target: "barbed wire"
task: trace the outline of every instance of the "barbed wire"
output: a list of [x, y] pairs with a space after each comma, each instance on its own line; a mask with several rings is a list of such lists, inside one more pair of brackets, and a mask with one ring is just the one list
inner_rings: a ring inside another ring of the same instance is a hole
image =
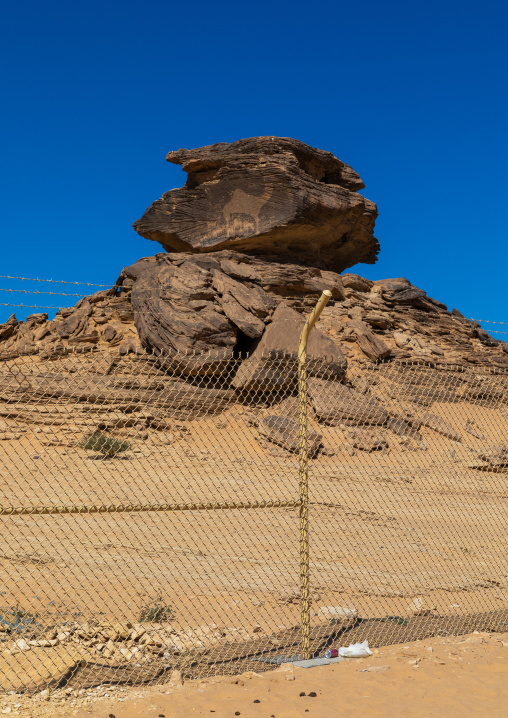
[[503, 325], [508, 325], [508, 322], [504, 322], [492, 320], [478, 319], [474, 319], [474, 318], [470, 320], [479, 322], [496, 324]]
[[55, 309], [59, 310], [68, 307], [59, 306], [55, 306], [33, 305], [19, 304], [7, 303], [0, 303], [0, 306], [11, 307], [25, 308], [44, 309]]
[[38, 294], [51, 295], [65, 296], [72, 297], [84, 297], [89, 295], [84, 294], [72, 293], [50, 292], [39, 291], [35, 290], [10, 289], [6, 288], [0, 288], [0, 292], [16, 293], [33, 294], [40, 295]]
[[[115, 286], [95, 283], [73, 281], [20, 277], [8, 275], [0, 275], [0, 279], [5, 279], [53, 283], [94, 287], [111, 288]], [[73, 297], [77, 297], [82, 298], [88, 296], [87, 294], [29, 290], [5, 288], [0, 288], [0, 292], [58, 296]], [[57, 310], [69, 308], [64, 306], [42, 305], [31, 305], [12, 303], [0, 303], [0, 306], [9, 307], [36, 309], [52, 309]], [[493, 320], [470, 318], [465, 318], [474, 322], [508, 326], [508, 322]], [[280, 298], [289, 301], [302, 301], [306, 299], [306, 296], [285, 296], [281, 295]], [[340, 303], [341, 300], [333, 298], [328, 302], [328, 309]], [[489, 333], [494, 334], [508, 335], [508, 332], [499, 330], [491, 329]]]
[[5, 275], [0, 275], [0, 279], [7, 279], [25, 281], [30, 281], [43, 282], [65, 284], [100, 287], [109, 288], [116, 286], [113, 284], [100, 284], [85, 282], [49, 279], [31, 278], [13, 276]]

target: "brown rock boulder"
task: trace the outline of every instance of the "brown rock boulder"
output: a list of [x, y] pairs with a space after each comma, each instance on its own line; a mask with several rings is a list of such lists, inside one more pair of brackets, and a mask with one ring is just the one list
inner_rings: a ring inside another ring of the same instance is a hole
[[[301, 332], [306, 318], [289, 307], [281, 304], [274, 313], [271, 322], [267, 327], [251, 356], [242, 363], [232, 383], [233, 388], [246, 391], [269, 391], [293, 389], [296, 387], [298, 349]], [[339, 379], [343, 378], [347, 368], [347, 360], [334, 342], [314, 327], [310, 335], [307, 350], [308, 373], [311, 377], [323, 375]]]
[[345, 273], [342, 277], [343, 283], [345, 288], [352, 289], [357, 292], [370, 292], [373, 285], [372, 281], [355, 274]]
[[430, 413], [422, 413], [419, 417], [421, 424], [454, 441], [461, 442], [463, 437], [445, 420], [441, 417]]
[[7, 339], [12, 336], [15, 330], [15, 325], [7, 323], [2, 323], [4, 324], [0, 324], [0, 340], [4, 340]]
[[402, 437], [411, 437], [422, 441], [422, 436], [415, 427], [404, 419], [400, 417], [393, 417], [388, 421], [387, 427], [395, 434]]
[[317, 417], [320, 422], [333, 426], [341, 424], [352, 424], [356, 425], [365, 424], [383, 425], [389, 422], [390, 417], [387, 411], [374, 399], [340, 383], [311, 377], [309, 381], [309, 395]]
[[364, 187], [359, 176], [347, 165], [331, 154], [290, 138], [254, 137], [231, 143], [220, 143], [192, 150], [184, 149], [167, 154], [168, 161], [182, 166], [188, 177], [185, 187], [167, 192], [150, 206], [141, 218], [133, 226], [141, 236], [161, 243], [167, 251], [204, 253], [229, 248], [248, 254], [272, 254], [278, 257], [290, 257], [298, 263], [329, 268], [340, 271], [359, 262], [374, 263], [380, 246], [372, 234], [377, 212], [376, 205], [356, 192]]
[[146, 349], [153, 350], [166, 356], [178, 354], [182, 359], [182, 371], [191, 374], [206, 374], [215, 369], [218, 362], [232, 357], [238, 329], [227, 317], [216, 301], [217, 291], [212, 287], [213, 271], [219, 268], [218, 262], [212, 259], [208, 264], [186, 261], [179, 264], [173, 263], [167, 255], [157, 255], [139, 261], [124, 270], [119, 281], [127, 278], [134, 281], [131, 294], [131, 300], [135, 318], [135, 325], [142, 344]]
[[[296, 453], [299, 449], [299, 425], [297, 421], [286, 417], [272, 415], [261, 418], [258, 424], [258, 430], [261, 436], [291, 452]], [[315, 431], [309, 428], [307, 432], [307, 445], [309, 456], [312, 457], [318, 453], [322, 437]]]
[[479, 453], [479, 457], [482, 461], [486, 461], [492, 468], [508, 468], [508, 444], [493, 445], [486, 451]]
[[391, 354], [391, 349], [384, 343], [382, 339], [368, 330], [367, 332], [358, 332], [356, 341], [361, 350], [367, 357], [373, 361], [380, 361], [390, 356]]

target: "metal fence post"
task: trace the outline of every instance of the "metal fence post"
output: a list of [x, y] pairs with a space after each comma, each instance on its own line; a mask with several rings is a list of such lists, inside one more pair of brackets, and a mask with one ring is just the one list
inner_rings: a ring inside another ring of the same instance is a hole
[[307, 438], [307, 377], [306, 354], [308, 338], [312, 329], [332, 295], [330, 291], [325, 290], [305, 323], [300, 338], [298, 354], [298, 384], [299, 406], [299, 486], [300, 508], [300, 592], [301, 614], [301, 655], [304, 660], [310, 658], [310, 616], [309, 593], [309, 529], [308, 506], [308, 461]]

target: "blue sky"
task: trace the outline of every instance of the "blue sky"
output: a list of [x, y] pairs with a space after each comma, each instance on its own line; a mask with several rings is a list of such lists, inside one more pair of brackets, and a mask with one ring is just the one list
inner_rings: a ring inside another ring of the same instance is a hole
[[[501, 2], [312, 2], [120, 2], [26, 2], [3, 5], [1, 136], [2, 140], [0, 274], [112, 284], [123, 266], [160, 250], [159, 245], [139, 237], [130, 226], [156, 197], [185, 181], [182, 169], [164, 162], [167, 151], [258, 135], [290, 136], [332, 152], [359, 171], [366, 185], [362, 193], [379, 205], [376, 233], [382, 246], [378, 263], [349, 269], [372, 279], [403, 275], [435, 297], [471, 316], [508, 321], [506, 290], [507, 249], [506, 198], [508, 190], [507, 5]], [[74, 304], [73, 298], [0, 293], [0, 303]], [[0, 289], [87, 291], [70, 287], [38, 286], [0, 279]], [[13, 311], [0, 305], [0, 322]], [[34, 310], [17, 310], [19, 318]]]

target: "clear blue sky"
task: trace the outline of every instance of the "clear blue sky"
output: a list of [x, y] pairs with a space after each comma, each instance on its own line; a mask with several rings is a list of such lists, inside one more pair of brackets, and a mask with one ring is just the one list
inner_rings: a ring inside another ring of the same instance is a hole
[[[330, 151], [355, 168], [367, 184], [363, 194], [377, 203], [380, 215], [376, 227], [382, 250], [376, 266], [358, 265], [351, 270], [370, 278], [405, 276], [431, 295], [471, 316], [508, 321], [507, 283], [508, 103], [508, 10], [505, 2], [307, 2], [108, 2], [26, 2], [5, 4], [2, 13], [2, 111], [0, 117], [2, 142], [0, 274], [113, 283], [123, 266], [162, 248], [138, 236], [130, 226], [153, 200], [185, 181], [182, 169], [164, 162], [167, 151], [258, 135], [289, 136]], [[58, 304], [58, 298], [0, 294], [0, 302]], [[35, 288], [0, 279], [0, 288]], [[0, 306], [0, 321], [12, 312]]]

